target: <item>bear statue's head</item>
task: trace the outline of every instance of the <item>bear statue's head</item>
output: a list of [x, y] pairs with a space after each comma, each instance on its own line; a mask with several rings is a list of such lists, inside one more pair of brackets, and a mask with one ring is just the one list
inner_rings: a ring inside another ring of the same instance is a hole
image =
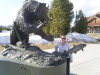
[[47, 8], [45, 3], [40, 3], [34, 0], [26, 0], [23, 5], [23, 13], [26, 21], [30, 23], [34, 22], [35, 21], [39, 21], [44, 22], [45, 21], [49, 21], [49, 18], [47, 14], [48, 14], [48, 8]]
[[48, 8], [47, 8], [45, 3], [39, 3], [39, 5], [35, 11], [35, 12], [40, 20], [42, 21], [40, 22], [49, 21], [49, 18], [47, 14], [48, 14]]

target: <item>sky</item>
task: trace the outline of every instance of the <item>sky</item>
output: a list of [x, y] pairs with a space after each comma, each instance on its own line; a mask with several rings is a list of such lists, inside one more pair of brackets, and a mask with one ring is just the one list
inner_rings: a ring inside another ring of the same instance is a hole
[[[81, 42], [79, 43], [86, 42], [94, 42], [98, 41], [94, 38], [92, 38], [85, 34], [82, 34], [75, 32], [71, 33], [70, 33], [66, 35], [67, 41], [70, 42]], [[50, 42], [44, 39], [43, 39], [38, 35], [32, 35], [30, 36], [29, 37], [29, 43], [38, 44], [44, 44], [57, 43], [60, 41], [60, 38], [55, 38], [53, 39], [55, 40]], [[10, 31], [3, 30], [0, 34], [0, 44], [9, 44], [10, 42]], [[20, 43], [19, 41], [18, 43]]]
[[[0, 0], [0, 25], [7, 26], [8, 25], [12, 25], [12, 23], [16, 17], [18, 11], [22, 5], [24, 1], [25, 0]], [[74, 9], [74, 13], [75, 12], [81, 9], [83, 12], [85, 16], [91, 16], [97, 13], [98, 12], [100, 12], [100, 0], [68, 0], [73, 3], [74, 7], [73, 11]], [[37, 0], [37, 1], [45, 3], [48, 5], [50, 5], [53, 0]]]

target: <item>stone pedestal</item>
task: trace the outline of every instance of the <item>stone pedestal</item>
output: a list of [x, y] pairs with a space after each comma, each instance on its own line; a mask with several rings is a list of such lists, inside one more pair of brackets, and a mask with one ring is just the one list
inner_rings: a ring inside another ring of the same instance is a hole
[[58, 65], [46, 66], [38, 66], [31, 64], [33, 63], [28, 63], [21, 60], [10, 59], [5, 57], [0, 56], [0, 75], [66, 75], [66, 62], [62, 62], [62, 63]]

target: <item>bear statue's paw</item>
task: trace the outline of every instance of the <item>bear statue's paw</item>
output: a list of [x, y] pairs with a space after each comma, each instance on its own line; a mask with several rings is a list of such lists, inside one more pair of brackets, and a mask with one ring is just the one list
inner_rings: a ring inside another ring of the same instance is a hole
[[50, 35], [48, 37], [47, 35], [45, 39], [48, 41], [54, 41], [54, 36]]

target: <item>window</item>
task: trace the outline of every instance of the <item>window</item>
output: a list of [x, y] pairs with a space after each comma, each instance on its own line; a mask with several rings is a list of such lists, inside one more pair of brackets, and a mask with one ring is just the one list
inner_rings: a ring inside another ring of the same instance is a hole
[[91, 29], [90, 28], [89, 33], [93, 33], [94, 31], [95, 30]]

